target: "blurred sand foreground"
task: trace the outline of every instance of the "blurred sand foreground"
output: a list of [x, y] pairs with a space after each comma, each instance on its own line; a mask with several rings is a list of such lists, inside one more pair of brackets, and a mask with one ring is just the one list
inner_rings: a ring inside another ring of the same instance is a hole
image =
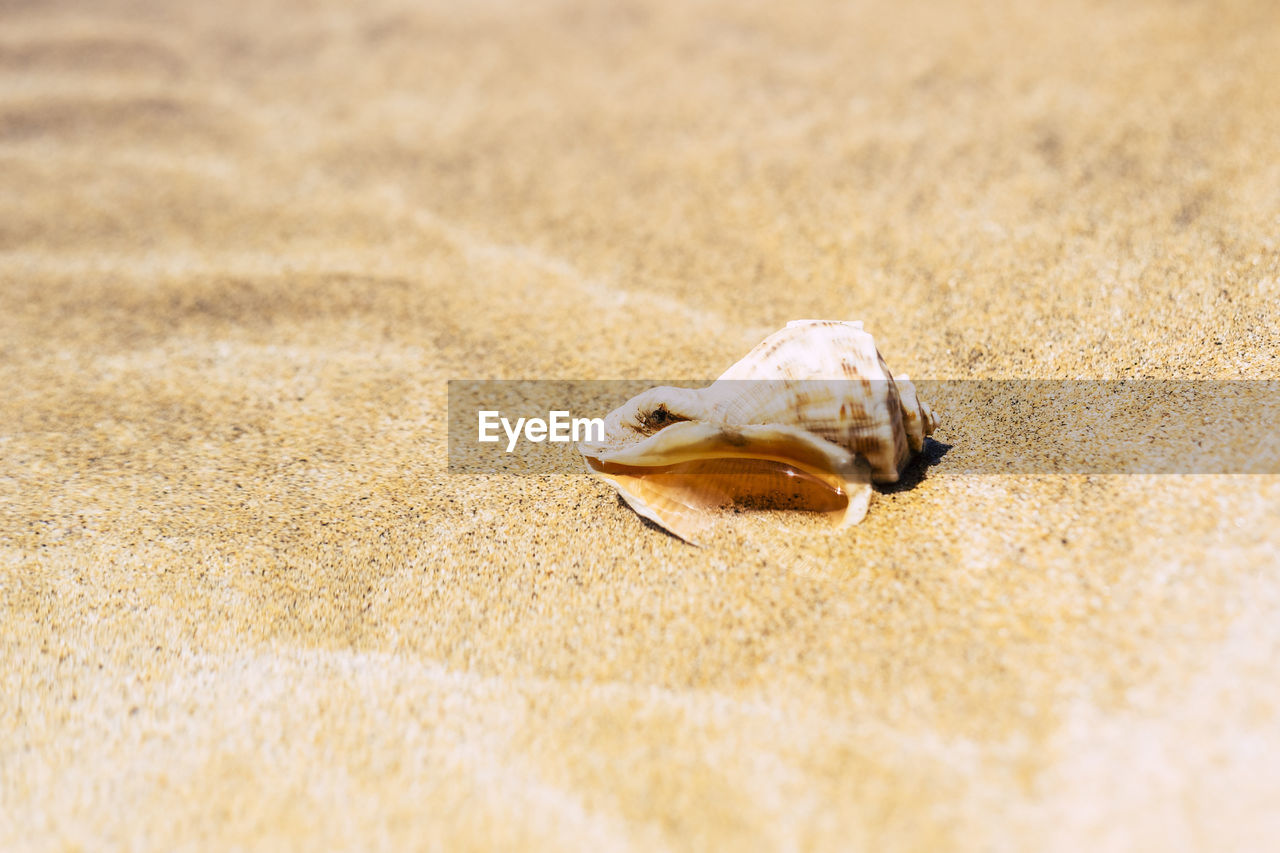
[[773, 2], [2, 2], [0, 18], [0, 848], [346, 848], [1042, 850], [1264, 849], [1280, 835], [1280, 481], [1266, 476], [948, 476], [945, 456], [916, 487], [879, 495], [864, 523], [842, 537], [759, 534], [744, 544], [697, 550], [649, 527], [585, 474], [540, 480], [450, 475], [443, 467], [448, 378], [713, 376], [790, 318], [864, 319], [894, 370], [930, 377], [1280, 377], [1280, 9], [1258, 2], [860, 3], [787, 9]]

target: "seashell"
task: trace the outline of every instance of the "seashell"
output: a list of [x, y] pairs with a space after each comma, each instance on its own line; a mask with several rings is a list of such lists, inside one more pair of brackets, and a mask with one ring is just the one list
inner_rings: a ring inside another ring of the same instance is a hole
[[836, 526], [848, 526], [863, 519], [872, 495], [871, 482], [892, 483], [935, 428], [938, 420], [905, 377], [895, 380], [862, 323], [799, 319], [767, 338], [705, 389], [657, 387], [637, 395], [606, 416], [604, 440], [578, 445], [590, 472], [614, 486], [633, 509], [683, 539], [695, 543], [716, 509], [735, 504], [807, 509], [825, 512]]

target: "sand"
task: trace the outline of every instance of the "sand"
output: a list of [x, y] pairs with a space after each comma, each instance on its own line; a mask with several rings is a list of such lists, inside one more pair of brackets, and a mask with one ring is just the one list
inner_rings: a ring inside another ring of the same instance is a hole
[[[712, 377], [787, 319], [864, 319], [893, 368], [927, 378], [1280, 378], [1280, 14], [1272, 2], [866, 3], [528, 3], [8, 1], [0, 8], [0, 849], [473, 849], [1264, 850], [1280, 831], [1280, 477], [949, 474], [945, 455], [913, 487], [878, 494], [864, 523], [842, 535], [799, 536], [757, 523], [742, 538], [699, 550], [651, 528], [588, 476], [451, 475], [444, 464], [447, 379]], [[941, 442], [963, 434], [942, 412]]]

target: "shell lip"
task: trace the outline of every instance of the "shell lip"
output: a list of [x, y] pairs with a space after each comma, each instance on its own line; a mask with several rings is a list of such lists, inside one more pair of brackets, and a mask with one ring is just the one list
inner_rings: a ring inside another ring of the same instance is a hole
[[802, 428], [787, 425], [767, 424], [730, 425], [697, 421], [686, 421], [675, 423], [637, 442], [618, 446], [607, 442], [582, 442], [577, 446], [582, 455], [602, 465], [621, 465], [629, 467], [661, 467], [714, 455], [725, 455], [723, 451], [709, 451], [708, 444], [713, 441], [720, 447], [727, 446], [737, 449], [733, 455], [784, 462], [797, 461], [792, 455], [766, 452], [760, 448], [771, 443], [788, 442], [824, 457], [827, 463], [837, 470], [852, 466], [857, 455]]

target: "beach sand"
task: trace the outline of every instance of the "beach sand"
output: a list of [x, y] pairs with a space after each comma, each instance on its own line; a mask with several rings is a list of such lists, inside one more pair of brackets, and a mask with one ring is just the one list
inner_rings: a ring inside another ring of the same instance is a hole
[[[912, 487], [879, 493], [863, 523], [838, 536], [749, 523], [749, 534], [698, 550], [646, 524], [587, 474], [540, 477], [450, 474], [445, 460], [447, 379], [713, 377], [788, 319], [863, 319], [893, 369], [924, 378], [1280, 378], [1280, 13], [1270, 1], [1041, 3], [699, 3], [9, 1], [0, 5], [0, 849], [423, 849], [1264, 850], [1280, 832], [1280, 476], [968, 475], [939, 458]], [[963, 434], [943, 410], [939, 443]]]

